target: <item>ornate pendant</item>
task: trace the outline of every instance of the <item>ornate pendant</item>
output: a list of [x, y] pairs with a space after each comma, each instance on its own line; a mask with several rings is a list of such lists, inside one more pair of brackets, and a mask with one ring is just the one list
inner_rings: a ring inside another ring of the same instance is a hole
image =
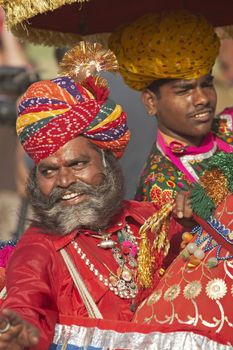
[[133, 277], [131, 271], [125, 268], [125, 270], [124, 268], [121, 274], [122, 279], [127, 282], [130, 282], [131, 281]]
[[98, 248], [99, 247], [103, 249], [110, 249], [115, 247], [116, 246], [116, 242], [114, 242], [110, 237], [109, 239], [109, 235], [103, 235], [103, 237], [101, 237], [102, 241], [98, 244]]

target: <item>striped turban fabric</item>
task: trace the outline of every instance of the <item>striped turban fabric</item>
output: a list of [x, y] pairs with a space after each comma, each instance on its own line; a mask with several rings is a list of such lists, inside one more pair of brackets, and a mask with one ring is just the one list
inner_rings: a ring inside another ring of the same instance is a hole
[[114, 101], [108, 98], [109, 90], [104, 87], [100, 88], [96, 86], [92, 77], [87, 79], [85, 87], [77, 83], [69, 77], [59, 77], [55, 79], [35, 83], [30, 86], [19, 102], [18, 109], [18, 116], [16, 124], [16, 130], [20, 140], [25, 150], [28, 154], [36, 163], [52, 154], [69, 141], [80, 135], [87, 137], [88, 139], [102, 149], [107, 150], [111, 150], [117, 158], [121, 157], [130, 139], [130, 134], [127, 124], [126, 115], [121, 106], [116, 104]]

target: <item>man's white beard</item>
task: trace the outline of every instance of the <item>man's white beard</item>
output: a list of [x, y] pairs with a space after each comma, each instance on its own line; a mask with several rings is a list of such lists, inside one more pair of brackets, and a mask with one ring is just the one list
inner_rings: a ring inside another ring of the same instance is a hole
[[75, 205], [71, 206], [57, 205], [52, 208], [48, 214], [51, 217], [56, 218], [57, 222], [57, 228], [59, 232], [68, 233], [78, 228], [88, 228], [93, 230], [97, 230], [108, 225], [109, 221], [109, 218], [106, 212], [107, 208], [106, 207], [105, 202], [102, 202], [102, 198], [90, 197], [82, 203]]

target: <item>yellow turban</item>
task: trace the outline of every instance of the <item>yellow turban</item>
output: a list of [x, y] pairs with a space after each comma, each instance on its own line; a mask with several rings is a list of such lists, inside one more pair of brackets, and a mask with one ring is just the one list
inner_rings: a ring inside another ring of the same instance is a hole
[[219, 48], [219, 41], [212, 27], [203, 16], [195, 15], [183, 10], [177, 12], [150, 14], [144, 16], [127, 26], [121, 28], [110, 36], [109, 43], [109, 47], [113, 50], [117, 57], [119, 64], [121, 73], [127, 85], [136, 90], [141, 90], [147, 87], [154, 81], [160, 79], [190, 79], [197, 78], [210, 72], [217, 56]]

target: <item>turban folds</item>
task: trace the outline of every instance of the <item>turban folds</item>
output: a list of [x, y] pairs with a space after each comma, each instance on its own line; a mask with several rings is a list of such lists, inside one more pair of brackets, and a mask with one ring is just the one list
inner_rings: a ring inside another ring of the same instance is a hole
[[21, 99], [18, 106], [18, 116], [16, 126], [16, 131], [25, 150], [36, 163], [52, 154], [69, 141], [80, 135], [84, 136], [101, 148], [111, 150], [116, 157], [121, 157], [130, 137], [130, 133], [127, 126], [126, 115], [119, 104], [108, 98], [109, 90], [105, 87], [97, 87], [92, 76], [87, 79], [85, 87], [81, 84], [76, 83], [71, 77], [60, 77], [51, 80], [38, 82], [31, 85]]
[[219, 41], [212, 26], [201, 16], [192, 14], [183, 10], [173, 12], [157, 14], [149, 14], [140, 18], [127, 26], [121, 28], [110, 36], [109, 43], [109, 47], [116, 55], [119, 65], [120, 71], [127, 85], [136, 90], [141, 90], [147, 87], [156, 80], [163, 79], [192, 79], [197, 78], [210, 72], [217, 56], [219, 47]]

